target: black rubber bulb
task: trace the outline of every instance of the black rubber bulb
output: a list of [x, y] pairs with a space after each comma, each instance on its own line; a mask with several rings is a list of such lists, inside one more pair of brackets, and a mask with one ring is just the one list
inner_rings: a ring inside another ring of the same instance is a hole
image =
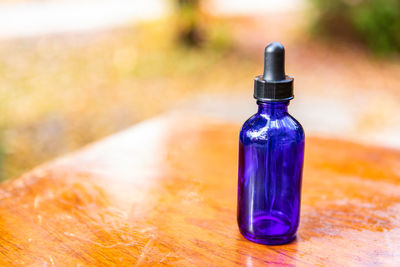
[[280, 81], [286, 79], [285, 72], [285, 52], [284, 48], [282, 44], [278, 42], [273, 42], [267, 45], [265, 49], [264, 60], [264, 68], [263, 79], [267, 81]]
[[254, 82], [254, 96], [257, 100], [266, 102], [271, 101], [285, 101], [293, 99], [293, 77], [285, 75], [285, 50], [282, 44], [278, 42], [272, 42], [265, 47], [264, 62], [264, 73], [255, 77]]

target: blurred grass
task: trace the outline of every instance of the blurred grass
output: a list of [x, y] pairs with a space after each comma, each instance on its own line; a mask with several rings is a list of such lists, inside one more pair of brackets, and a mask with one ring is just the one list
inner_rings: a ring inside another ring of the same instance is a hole
[[176, 43], [173, 21], [167, 19], [159, 21], [107, 32], [4, 41], [0, 42], [0, 123], [1, 133], [0, 152], [2, 180], [17, 176], [31, 168], [45, 161], [127, 127], [134, 123], [166, 110], [180, 102], [202, 92], [235, 90], [235, 81], [245, 78], [255, 67], [254, 63], [235, 52], [229, 29], [231, 22], [214, 20], [208, 31], [208, 41], [204, 43], [202, 48], [190, 49]]

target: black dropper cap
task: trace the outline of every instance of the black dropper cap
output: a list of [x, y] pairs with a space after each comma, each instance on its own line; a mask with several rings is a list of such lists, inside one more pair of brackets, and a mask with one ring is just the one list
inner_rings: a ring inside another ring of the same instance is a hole
[[267, 45], [265, 49], [264, 60], [264, 70], [263, 75], [256, 76], [254, 82], [254, 98], [261, 101], [280, 101], [289, 100], [293, 98], [293, 77], [285, 75], [285, 52], [284, 48], [282, 44], [278, 42], [273, 42]]

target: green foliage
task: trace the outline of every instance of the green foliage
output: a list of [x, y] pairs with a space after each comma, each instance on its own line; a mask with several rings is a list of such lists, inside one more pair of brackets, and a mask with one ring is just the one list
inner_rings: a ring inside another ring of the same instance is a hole
[[316, 15], [313, 24], [318, 33], [332, 36], [361, 41], [374, 51], [378, 53], [383, 53], [400, 52], [400, 0], [310, 0], [313, 6]]

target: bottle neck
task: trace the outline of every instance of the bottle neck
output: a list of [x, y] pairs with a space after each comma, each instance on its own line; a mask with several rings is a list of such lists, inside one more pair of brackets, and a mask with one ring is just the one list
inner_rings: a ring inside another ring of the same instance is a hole
[[257, 100], [258, 108], [258, 113], [270, 116], [280, 116], [284, 115], [288, 113], [288, 109], [289, 101], [266, 102], [258, 101]]

